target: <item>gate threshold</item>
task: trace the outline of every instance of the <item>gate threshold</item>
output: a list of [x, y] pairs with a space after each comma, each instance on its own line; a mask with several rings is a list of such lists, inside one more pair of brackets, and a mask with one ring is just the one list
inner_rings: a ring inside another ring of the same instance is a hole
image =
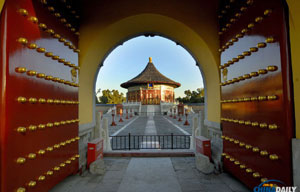
[[188, 157], [195, 156], [194, 150], [133, 150], [129, 151], [121, 150], [119, 151], [114, 151], [104, 152], [104, 157]]

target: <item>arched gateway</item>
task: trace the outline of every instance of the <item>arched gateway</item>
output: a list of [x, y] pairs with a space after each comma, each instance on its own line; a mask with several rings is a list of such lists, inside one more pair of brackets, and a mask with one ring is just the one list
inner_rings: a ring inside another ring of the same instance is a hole
[[[86, 142], [91, 139], [95, 124], [93, 79], [90, 75], [95, 73], [110, 50], [131, 37], [150, 33], [169, 37], [185, 47], [192, 53], [202, 70], [207, 92], [206, 101], [205, 125], [208, 131], [206, 136], [212, 140], [212, 159], [216, 165], [223, 163], [225, 170], [231, 173], [251, 188], [269, 179], [279, 179], [287, 185], [300, 185], [300, 168], [299, 164], [300, 134], [299, 117], [299, 55], [299, 1], [287, 0], [290, 6], [290, 15], [284, 0], [254, 0], [240, 1], [236, 0], [188, 1], [175, 0], [171, 2], [158, 0], [146, 1], [134, 0], [122, 1], [88, 1], [6, 0], [1, 13], [0, 46], [0, 94], [0, 126], [0, 192], [47, 191], [67, 176], [85, 166]], [[79, 127], [78, 110], [81, 123]]]

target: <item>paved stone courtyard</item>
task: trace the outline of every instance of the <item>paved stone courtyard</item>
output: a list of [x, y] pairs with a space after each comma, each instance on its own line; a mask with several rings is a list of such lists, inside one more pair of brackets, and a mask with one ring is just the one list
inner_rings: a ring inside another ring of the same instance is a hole
[[[197, 114], [189, 115], [188, 121], [190, 122], [190, 125], [184, 126], [184, 117], [182, 121], [178, 121], [178, 117], [174, 119], [175, 118], [165, 115], [160, 115], [156, 115], [142, 116], [137, 116], [127, 119], [123, 122], [118, 122], [119, 116], [116, 121], [117, 126], [111, 126], [112, 119], [108, 114], [103, 117], [108, 118], [109, 124], [108, 128], [110, 136], [112, 136], [110, 141], [113, 150], [129, 150], [129, 142], [131, 149], [141, 149], [148, 148], [163, 149], [190, 149], [190, 137], [192, 130], [192, 118]], [[131, 134], [130, 139], [129, 138], [129, 133]]]
[[105, 157], [106, 173], [102, 176], [92, 175], [87, 172], [82, 175], [75, 175], [67, 178], [52, 189], [51, 192], [132, 192], [191, 192], [243, 192], [251, 191], [241, 183], [226, 173], [218, 174], [211, 174], [207, 175], [200, 172], [196, 169], [194, 157], [187, 157], [143, 158], [121, 158]]
[[[110, 136], [115, 135], [128, 135], [128, 133], [134, 134], [137, 135], [141, 135], [145, 134], [147, 122], [149, 118], [149, 116], [135, 116], [131, 118], [127, 119], [126, 120], [124, 114], [123, 117], [124, 122], [119, 122], [120, 117], [118, 115], [115, 119], [117, 126], [110, 126], [112, 122], [112, 120], [111, 115], [103, 115], [105, 116], [103, 117], [108, 119], [109, 128], [108, 126]], [[174, 135], [178, 135], [191, 134], [192, 128], [192, 119], [196, 114], [192, 114], [188, 116], [188, 122], [191, 124], [187, 126], [183, 125], [185, 121], [185, 117], [181, 117], [183, 121], [178, 121], [178, 115], [176, 119], [170, 117], [166, 115], [157, 115], [153, 116], [154, 124], [155, 124], [156, 132], [159, 135], [164, 135], [173, 133]], [[177, 128], [180, 127], [186, 133], [184, 133]]]
[[[195, 157], [161, 157], [157, 158], [143, 157], [136, 158], [132, 157], [105, 157], [104, 160], [106, 168], [106, 173], [100, 176], [91, 174], [87, 171], [80, 175], [70, 176], [53, 188], [50, 192], [161, 192], [202, 192], [206, 191], [239, 192], [249, 191], [244, 185], [227, 174], [211, 174], [207, 175], [200, 172], [195, 168]], [[158, 115], [149, 117], [141, 116], [136, 116], [127, 120], [123, 118], [124, 122], [118, 122], [119, 118], [116, 119], [117, 126], [111, 126], [108, 127], [110, 135], [128, 135], [128, 133], [136, 135], [169, 135], [172, 133], [175, 135], [191, 135], [192, 115], [190, 115], [188, 120], [190, 124], [189, 126], [183, 126], [184, 120], [180, 122], [177, 120], [168, 116]], [[110, 126], [111, 118], [106, 115]], [[148, 148], [144, 151], [150, 151]]]

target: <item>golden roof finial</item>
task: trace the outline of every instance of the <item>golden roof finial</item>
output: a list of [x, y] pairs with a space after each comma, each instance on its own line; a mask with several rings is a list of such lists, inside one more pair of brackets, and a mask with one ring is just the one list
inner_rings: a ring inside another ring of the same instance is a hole
[[152, 63], [152, 57], [149, 57], [149, 63]]

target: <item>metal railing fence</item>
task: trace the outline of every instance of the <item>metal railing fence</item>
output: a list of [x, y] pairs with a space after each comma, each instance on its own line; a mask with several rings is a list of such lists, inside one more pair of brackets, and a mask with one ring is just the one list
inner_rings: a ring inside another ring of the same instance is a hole
[[169, 135], [131, 135], [130, 133], [127, 135], [123, 135], [111, 136], [111, 146], [112, 150], [130, 150], [149, 149], [189, 149], [190, 147], [190, 135], [175, 135], [172, 133]]

